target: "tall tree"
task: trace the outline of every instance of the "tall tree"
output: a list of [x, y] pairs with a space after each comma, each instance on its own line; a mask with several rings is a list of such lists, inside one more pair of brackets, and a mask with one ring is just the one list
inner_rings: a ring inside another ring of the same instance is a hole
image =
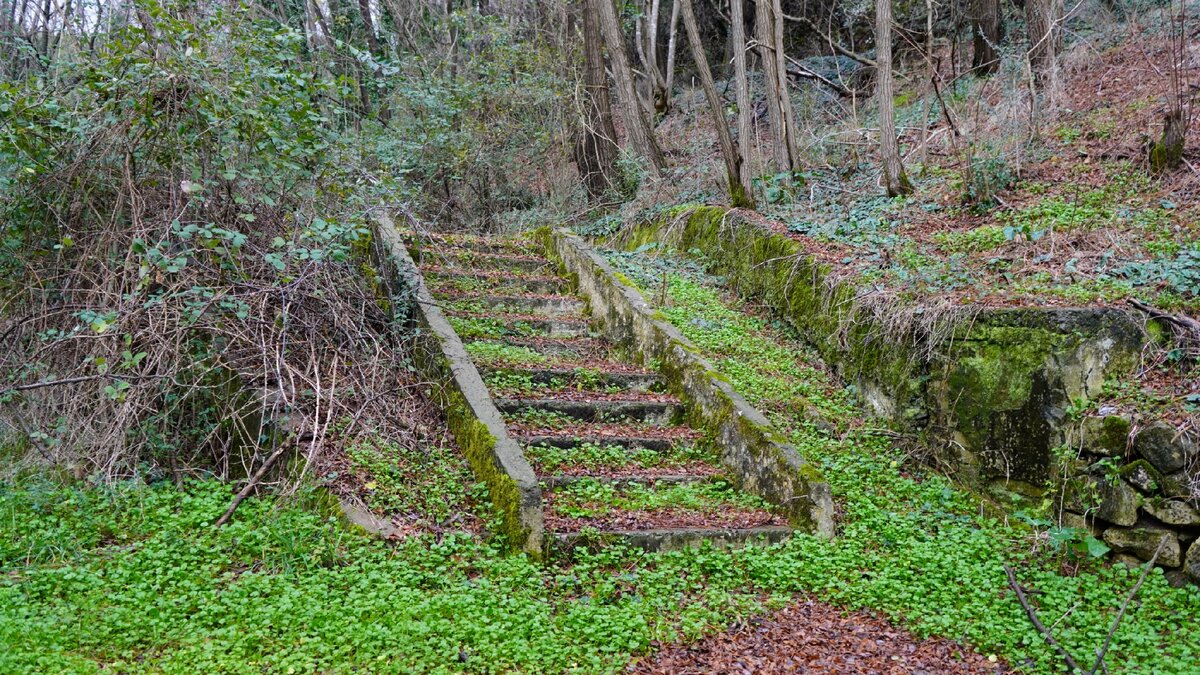
[[673, 86], [675, 69], [677, 36], [677, 31], [680, 9], [678, 0], [674, 0], [672, 4], [672, 12], [668, 30], [668, 45], [667, 50], [665, 76], [668, 95], [673, 91]]
[[999, 67], [999, 45], [1004, 33], [1000, 0], [972, 0], [970, 5], [973, 42], [972, 71], [977, 75], [984, 76], [994, 73]]
[[1029, 43], [1029, 62], [1036, 82], [1042, 86], [1052, 76], [1057, 66], [1057, 53], [1060, 47], [1062, 14], [1063, 8], [1062, 0], [1025, 0], [1025, 10]]
[[649, 12], [643, 11], [636, 19], [636, 35], [635, 40], [638, 56], [644, 70], [650, 78], [652, 106], [656, 114], [665, 114], [669, 106], [670, 94], [665, 76], [659, 64], [658, 44], [660, 0], [650, 0]]
[[585, 2], [582, 7], [585, 57], [584, 125], [577, 137], [575, 151], [576, 164], [590, 197], [596, 199], [606, 195], [615, 184], [617, 155], [616, 134], [612, 116], [610, 97], [601, 43], [600, 20], [593, 2]]
[[751, 123], [752, 103], [749, 92], [747, 73], [744, 0], [731, 0], [731, 37], [734, 51], [733, 58], [737, 108], [738, 152], [740, 159], [740, 169], [738, 179], [742, 189], [750, 201], [753, 201], [749, 162], [752, 154], [752, 127]]
[[895, 126], [894, 111], [891, 42], [892, 9], [890, 0], [877, 0], [876, 9], [877, 89], [879, 105], [880, 144], [883, 182], [888, 196], [894, 196], [911, 193], [913, 188], [904, 171], [899, 149]]
[[617, 101], [622, 113], [627, 136], [635, 151], [643, 157], [657, 173], [661, 173], [666, 167], [665, 160], [655, 137], [652, 126], [642, 110], [634, 82], [621, 29], [612, 0], [584, 0], [594, 6], [600, 21], [603, 40], [607, 49], [614, 80], [617, 86]]
[[796, 126], [788, 89], [782, 35], [783, 16], [778, 0], [757, 0], [756, 11], [756, 35], [764, 76], [768, 112], [773, 134], [773, 151], [778, 171], [789, 172], [798, 170], [799, 164]]
[[748, 179], [743, 181], [744, 170], [742, 159], [733, 142], [725, 117], [723, 104], [716, 90], [700, 36], [691, 0], [677, 0], [681, 5], [682, 18], [693, 58], [714, 122], [727, 170], [731, 203], [735, 206], [753, 208], [754, 204], [748, 187]]

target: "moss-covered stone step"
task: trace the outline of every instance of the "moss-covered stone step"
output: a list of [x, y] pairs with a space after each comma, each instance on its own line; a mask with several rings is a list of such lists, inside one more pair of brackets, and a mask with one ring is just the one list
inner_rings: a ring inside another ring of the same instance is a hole
[[543, 336], [557, 338], [570, 338], [587, 336], [591, 334], [589, 322], [581, 317], [550, 317], [517, 313], [502, 313], [480, 314], [474, 311], [448, 309], [446, 313], [455, 329], [463, 339], [508, 335], [525, 336]]
[[425, 251], [421, 257], [421, 264], [469, 270], [501, 270], [531, 274], [547, 274], [554, 271], [550, 263], [546, 258], [524, 255], [477, 252], [464, 249], [452, 249], [444, 252], [434, 251]]
[[500, 381], [499, 377], [491, 379], [491, 375], [511, 377], [512, 381], [539, 387], [551, 388], [581, 388], [587, 390], [602, 390], [614, 388], [624, 391], [634, 391], [645, 392], [662, 390], [663, 385], [662, 380], [657, 374], [646, 372], [607, 371], [589, 368], [505, 367], [483, 366], [480, 370], [493, 382]]
[[434, 266], [423, 270], [431, 291], [437, 294], [444, 292], [467, 292], [475, 290], [488, 290], [505, 293], [560, 294], [566, 289], [566, 282], [560, 278], [546, 275], [520, 275], [505, 271], [482, 272]]
[[716, 548], [734, 548], [752, 545], [767, 545], [782, 542], [791, 536], [792, 528], [785, 526], [765, 526], [748, 528], [673, 528], [642, 530], [621, 530], [563, 533], [554, 533], [551, 538], [552, 554], [563, 555], [578, 547], [597, 548], [619, 542], [649, 552], [679, 550], [698, 547], [709, 541]]
[[[657, 452], [667, 452], [678, 442], [691, 442], [686, 438], [677, 440], [667, 436], [648, 436], [632, 435], [612, 436], [579, 434], [571, 430], [565, 430], [560, 433], [543, 433], [524, 435], [518, 430], [513, 433], [526, 446], [542, 446], [565, 449], [570, 449], [585, 445], [609, 445], [621, 447], [631, 451], [638, 449], [645, 449]], [[689, 432], [690, 428], [680, 427], [682, 431]]]
[[530, 255], [539, 255], [539, 251], [527, 242], [515, 239], [483, 237], [478, 235], [443, 233], [422, 233], [418, 235], [407, 233], [405, 237], [407, 243], [420, 249], [442, 252], [460, 249], [479, 252]]
[[509, 336], [492, 339], [485, 337], [474, 342], [487, 343], [525, 349], [547, 356], [567, 360], [606, 360], [610, 358], [611, 347], [608, 343], [589, 336], [582, 336], [567, 338], [547, 338], [543, 336]]
[[543, 355], [520, 347], [485, 353], [483, 349], [492, 345], [489, 343], [468, 343], [477, 346], [470, 347], [474, 360], [482, 372], [495, 368], [515, 368], [535, 366], [558, 370], [591, 370], [619, 372], [646, 373], [638, 366], [614, 360], [574, 360], [565, 356]]
[[681, 420], [683, 413], [681, 404], [655, 401], [570, 400], [550, 399], [498, 399], [495, 404], [501, 412], [510, 415], [544, 415], [584, 422], [630, 422], [657, 425], [668, 425]]
[[657, 484], [668, 485], [682, 485], [708, 483], [716, 480], [719, 476], [714, 473], [662, 473], [660, 474], [609, 476], [599, 475], [567, 475], [563, 474], [543, 476], [540, 479], [546, 490], [553, 490], [566, 488], [584, 481], [593, 481], [608, 485], [625, 486], [632, 485], [653, 486]]
[[516, 294], [504, 295], [485, 293], [441, 293], [438, 297], [443, 304], [451, 309], [460, 308], [478, 312], [480, 309], [545, 315], [550, 317], [571, 316], [579, 316], [585, 308], [585, 302], [573, 296], [559, 295], [524, 295]]

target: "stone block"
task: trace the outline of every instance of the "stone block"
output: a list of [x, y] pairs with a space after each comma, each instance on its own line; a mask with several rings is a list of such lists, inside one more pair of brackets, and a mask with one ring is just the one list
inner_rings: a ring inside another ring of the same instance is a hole
[[1072, 448], [1081, 450], [1086, 453], [1108, 457], [1121, 457], [1126, 452], [1131, 425], [1128, 415], [1111, 414], [1110, 415], [1085, 417], [1077, 425], [1072, 427], [1068, 434], [1068, 441]]
[[1144, 505], [1144, 510], [1150, 515], [1167, 525], [1180, 526], [1200, 526], [1200, 511], [1183, 501], [1176, 499], [1163, 499], [1155, 498], [1147, 501]]
[[1146, 460], [1137, 460], [1122, 467], [1119, 473], [1124, 482], [1132, 486], [1144, 494], [1152, 494], [1160, 491], [1163, 484], [1163, 478], [1160, 472]]
[[1155, 563], [1164, 567], [1177, 567], [1182, 563], [1181, 546], [1175, 533], [1165, 529], [1148, 527], [1114, 527], [1105, 531], [1102, 538], [1115, 552], [1132, 554], [1143, 560], [1151, 560], [1162, 539], [1166, 537], [1167, 541]]
[[1182, 434], [1173, 426], [1164, 422], [1155, 422], [1138, 433], [1134, 441], [1134, 449], [1162, 473], [1167, 474], [1182, 469], [1190, 455], [1194, 454], [1195, 450], [1189, 438]]
[[1192, 543], [1187, 552], [1184, 562], [1183, 571], [1194, 583], [1200, 584], [1200, 539]]

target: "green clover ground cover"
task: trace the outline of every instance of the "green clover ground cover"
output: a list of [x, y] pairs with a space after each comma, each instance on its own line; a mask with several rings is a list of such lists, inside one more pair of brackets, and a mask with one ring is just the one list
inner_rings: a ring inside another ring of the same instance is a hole
[[618, 550], [598, 557], [583, 555], [570, 567], [545, 569], [464, 535], [416, 537], [394, 544], [373, 541], [300, 504], [276, 504], [269, 498], [245, 503], [232, 524], [217, 532], [210, 525], [229, 501], [228, 487], [215, 482], [191, 482], [181, 490], [167, 484], [102, 488], [66, 487], [29, 479], [0, 489], [0, 672], [98, 672], [102, 667], [119, 672], [509, 672], [602, 672], [619, 670], [631, 651], [646, 649], [651, 640], [693, 636], [752, 608], [753, 596], [740, 591], [740, 575], [705, 581], [705, 572], [729, 566], [727, 557], [710, 551], [650, 563], [639, 569], [620, 569], [627, 553]]
[[[1109, 623], [1136, 576], [1122, 568], [1087, 564], [1075, 578], [1058, 574], [1056, 554], [1033, 551], [1031, 531], [979, 515], [977, 502], [936, 475], [916, 480], [901, 474], [902, 458], [885, 440], [860, 430], [841, 439], [808, 421], [811, 407], [835, 420], [857, 415], [849, 395], [805, 362], [808, 355], [795, 341], [699, 282], [677, 276], [670, 278], [668, 315], [826, 472], [842, 511], [838, 540], [829, 543], [799, 534], [783, 545], [727, 552], [705, 549], [658, 554], [613, 548], [543, 568], [467, 535], [421, 536], [394, 543], [377, 542], [352, 531], [304, 501], [258, 498], [244, 503], [232, 524], [218, 531], [210, 527], [229, 500], [229, 487], [212, 481], [173, 485], [66, 486], [35, 477], [0, 483], [0, 672], [479, 672], [615, 672], [654, 641], [690, 640], [805, 591], [843, 606], [873, 608], [918, 632], [960, 638], [1029, 672], [1061, 672], [1063, 666], [1032, 628], [1007, 588], [1001, 564], [1012, 563], [1059, 640], [1082, 661], [1102, 643]], [[1191, 673], [1200, 655], [1200, 637], [1186, 628], [1200, 612], [1198, 589], [1170, 589], [1157, 573], [1149, 578], [1116, 635], [1108, 660], [1112, 672]]]

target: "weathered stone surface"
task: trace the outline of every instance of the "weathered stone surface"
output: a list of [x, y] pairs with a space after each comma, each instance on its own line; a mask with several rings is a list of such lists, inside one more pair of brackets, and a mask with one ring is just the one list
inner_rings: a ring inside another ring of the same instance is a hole
[[1191, 451], [1189, 439], [1183, 435], [1172, 425], [1162, 422], [1156, 422], [1140, 432], [1134, 440], [1134, 449], [1162, 473], [1170, 473], [1182, 469]]
[[1164, 496], [1169, 497], [1188, 499], [1194, 497], [1193, 490], [1191, 486], [1192, 478], [1184, 471], [1180, 471], [1164, 476], [1162, 481], [1161, 490]]
[[1146, 562], [1134, 555], [1127, 553], [1117, 553], [1112, 556], [1111, 561], [1114, 564], [1120, 564], [1132, 569], [1140, 568]]
[[1059, 525], [1063, 527], [1085, 530], [1094, 535], [1099, 535], [1102, 528], [1098, 527], [1094, 518], [1090, 518], [1078, 513], [1067, 511], [1063, 511], [1059, 519]]
[[1200, 539], [1192, 543], [1187, 552], [1183, 568], [1184, 573], [1195, 583], [1200, 583]]
[[1147, 460], [1137, 460], [1122, 467], [1119, 472], [1122, 479], [1144, 494], [1149, 494], [1159, 491], [1163, 483], [1163, 477]]
[[1124, 456], [1127, 447], [1129, 434], [1131, 426], [1129, 418], [1124, 415], [1111, 414], [1102, 416], [1091, 416], [1083, 418], [1076, 427], [1073, 427], [1068, 435], [1068, 441], [1072, 448], [1091, 454], [1112, 457]]
[[1091, 517], [1120, 526], [1131, 526], [1136, 523], [1142, 499], [1138, 493], [1122, 481], [1111, 482], [1090, 476], [1085, 476], [1069, 480], [1065, 486], [1063, 502], [1065, 509], [1078, 513], [1084, 513]]
[[826, 537], [834, 536], [834, 507], [830, 487], [818, 468], [808, 461], [773, 428], [763, 414], [748, 404], [676, 327], [658, 319], [636, 288], [623, 282], [618, 274], [579, 237], [565, 230], [554, 230], [547, 239], [547, 249], [578, 280], [579, 292], [587, 298], [593, 317], [615, 342], [634, 347], [646, 362], [656, 361], [670, 391], [688, 401], [688, 417], [713, 437], [721, 449], [722, 462], [737, 486], [783, 508], [792, 526]]
[[1181, 500], [1173, 499], [1153, 499], [1145, 502], [1144, 509], [1150, 515], [1168, 525], [1181, 526], [1195, 526], [1200, 525], [1200, 511]]
[[1178, 567], [1182, 562], [1181, 549], [1177, 536], [1167, 529], [1144, 527], [1127, 528], [1123, 527], [1115, 527], [1104, 531], [1103, 540], [1118, 553], [1130, 553], [1143, 560], [1150, 560], [1164, 536], [1167, 540], [1155, 564], [1167, 567]]

